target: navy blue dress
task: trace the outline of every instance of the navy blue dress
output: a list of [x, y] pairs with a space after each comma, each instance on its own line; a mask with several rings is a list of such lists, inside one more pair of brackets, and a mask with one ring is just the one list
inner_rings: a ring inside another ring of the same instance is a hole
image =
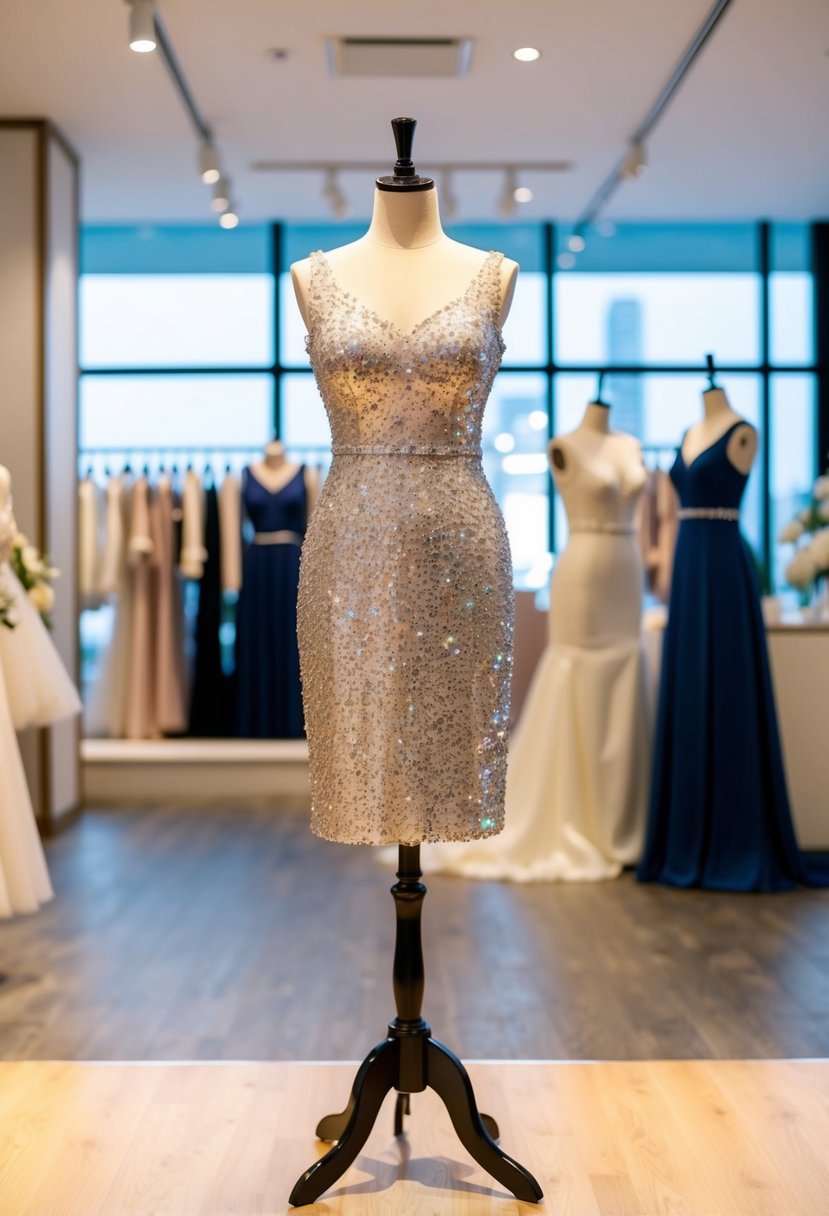
[[304, 467], [300, 467], [288, 483], [272, 492], [246, 468], [242, 478], [242, 503], [257, 535], [245, 551], [242, 584], [238, 603], [236, 633], [236, 726], [239, 737], [258, 738], [296, 738], [304, 735], [296, 622], [301, 538], [305, 534], [307, 507]]
[[[789, 806], [756, 573], [736, 519], [682, 518], [675, 553], [668, 624], [664, 642], [649, 823], [645, 851], [637, 874], [641, 881], [732, 891], [781, 891], [798, 884], [827, 885], [829, 868], [823, 860], [803, 857], [798, 849]], [[748, 480], [727, 458], [728, 440], [739, 422], [687, 466], [679, 449], [671, 474], [683, 509], [738, 509]]]

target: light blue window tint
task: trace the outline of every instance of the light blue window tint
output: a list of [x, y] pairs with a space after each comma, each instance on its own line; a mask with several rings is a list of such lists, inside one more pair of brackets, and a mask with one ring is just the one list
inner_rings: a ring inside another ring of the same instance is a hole
[[290, 453], [294, 458], [327, 468], [330, 463], [331, 435], [327, 416], [314, 377], [306, 373], [285, 373], [281, 380], [281, 401], [282, 437]]
[[516, 587], [540, 586], [548, 572], [549, 529], [548, 520], [547, 417], [546, 378], [543, 374], [502, 372], [496, 379], [484, 417], [483, 440], [485, 471], [504, 516], [510, 540]]
[[785, 586], [783, 571], [792, 553], [791, 546], [779, 544], [779, 533], [810, 501], [814, 478], [816, 437], [815, 430], [815, 376], [792, 373], [771, 376], [771, 461], [769, 502], [772, 542], [774, 583], [776, 590]]
[[801, 271], [772, 272], [769, 279], [770, 345], [771, 363], [784, 366], [810, 364], [814, 358], [814, 320], [813, 277], [808, 273]]
[[273, 379], [268, 373], [193, 375], [183, 373], [171, 375], [85, 375], [80, 380], [80, 448], [136, 449], [151, 449], [160, 459], [169, 448], [188, 447], [196, 454], [202, 449], [221, 446], [236, 447], [260, 445], [273, 435]]
[[704, 364], [706, 352], [713, 352], [718, 364], [750, 364], [760, 360], [760, 283], [756, 274], [664, 273], [567, 273], [557, 273], [554, 280], [555, 354], [561, 364]]
[[80, 281], [80, 360], [83, 368], [213, 366], [269, 366], [273, 361], [273, 279], [267, 274], [136, 274], [84, 274]]

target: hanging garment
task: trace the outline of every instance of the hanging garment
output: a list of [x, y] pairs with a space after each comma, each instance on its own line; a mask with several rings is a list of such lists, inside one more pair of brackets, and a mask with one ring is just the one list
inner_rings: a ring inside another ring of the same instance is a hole
[[221, 567], [221, 543], [217, 491], [211, 483], [205, 493], [205, 519], [203, 575], [199, 584], [199, 600], [195, 634], [195, 654], [189, 720], [189, 734], [201, 737], [229, 737], [232, 733], [232, 695], [230, 685], [222, 667], [220, 637], [222, 610]]
[[640, 860], [647, 808], [650, 742], [646, 673], [641, 637], [642, 570], [634, 519], [647, 474], [634, 457], [628, 474], [622, 476], [607, 462], [580, 460], [575, 449], [568, 448], [566, 473], [556, 471], [557, 486], [568, 511], [570, 538], [552, 576], [549, 642], [538, 663], [510, 749], [506, 791], [506, 828], [496, 840], [431, 847], [424, 855], [429, 867], [472, 877], [518, 881], [594, 881], [616, 877], [623, 866]]
[[228, 471], [223, 479], [219, 494], [219, 510], [221, 557], [221, 577], [222, 591], [226, 593], [238, 593], [242, 583], [241, 485], [238, 477]]
[[341, 289], [323, 253], [311, 255], [309, 354], [333, 431], [333, 463], [311, 518], [303, 551], [298, 620], [312, 792], [312, 831], [335, 841], [376, 844], [471, 838], [498, 833], [503, 825], [513, 618], [512, 568], [504, 523], [481, 465], [482, 414], [505, 347], [499, 329], [502, 254], [488, 254], [465, 292], [406, 332], [361, 305]]
[[112, 623], [111, 638], [100, 659], [98, 671], [89, 686], [84, 705], [84, 733], [90, 737], [123, 737], [125, 733], [129, 672], [131, 655], [132, 599], [128, 591], [127, 568], [127, 542], [131, 529], [132, 480], [126, 473], [109, 478], [105, 491], [104, 548], [101, 566], [101, 589]]
[[675, 556], [668, 623], [664, 643], [649, 825], [639, 879], [677, 886], [739, 891], [778, 891], [803, 883], [829, 885], [829, 864], [803, 857], [798, 850], [789, 807], [756, 577], [748, 548], [740, 534], [738, 514], [747, 479], [730, 461], [726, 449], [738, 422], [687, 466], [680, 447], [671, 474], [681, 499], [680, 527]]
[[201, 579], [207, 554], [204, 544], [204, 497], [201, 482], [194, 470], [188, 469], [185, 475], [182, 497], [182, 533], [180, 559], [180, 565], [182, 576], [188, 579], [197, 580]]
[[155, 674], [156, 720], [159, 730], [165, 734], [182, 734], [187, 728], [187, 718], [183, 639], [183, 607], [175, 560], [174, 510], [175, 506], [173, 489], [169, 477], [162, 475], [158, 481], [155, 495], [151, 499], [150, 519], [155, 569]]
[[98, 486], [90, 476], [79, 481], [78, 492], [78, 589], [82, 607], [93, 607], [100, 603], [102, 544], [101, 494]]
[[129, 601], [129, 639], [126, 702], [124, 709], [124, 736], [131, 739], [156, 739], [160, 734], [156, 710], [156, 672], [155, 663], [156, 617], [154, 610], [158, 575], [151, 528], [151, 492], [147, 477], [141, 477], [133, 485], [131, 500], [131, 523], [128, 544], [127, 583], [126, 594]]
[[654, 559], [653, 588], [654, 593], [662, 603], [667, 603], [670, 597], [673, 564], [679, 523], [678, 519], [679, 501], [673, 482], [667, 473], [659, 469], [657, 477], [656, 494], [657, 526], [657, 536]]
[[80, 698], [48, 631], [9, 563], [17, 527], [10, 503], [0, 504], [0, 594], [10, 602], [10, 613], [16, 623], [13, 630], [0, 623], [0, 662], [8, 711], [14, 730], [19, 731], [32, 727], [45, 727], [78, 714], [81, 710]]
[[[33, 911], [53, 896], [18, 745], [15, 722], [24, 710], [29, 715], [34, 707], [33, 691], [19, 683], [19, 672], [13, 677], [17, 714], [12, 711], [6, 677], [6, 666], [12, 655], [15, 635], [26, 660], [33, 664], [37, 686], [51, 672], [66, 697], [68, 679], [46, 632], [8, 563], [16, 528], [10, 504], [5, 502], [0, 505], [0, 592], [12, 600], [11, 610], [18, 625], [12, 630], [0, 623], [0, 918]], [[51, 712], [55, 712], [54, 702], [50, 700]], [[71, 688], [76, 706], [78, 697]]]
[[238, 736], [257, 738], [295, 738], [303, 736], [303, 719], [297, 636], [297, 601], [301, 542], [305, 531], [307, 511], [305, 467], [298, 467], [286, 484], [271, 492], [247, 467], [243, 474], [244, 508], [256, 531], [245, 555], [242, 587], [237, 610], [236, 643], [236, 729]]

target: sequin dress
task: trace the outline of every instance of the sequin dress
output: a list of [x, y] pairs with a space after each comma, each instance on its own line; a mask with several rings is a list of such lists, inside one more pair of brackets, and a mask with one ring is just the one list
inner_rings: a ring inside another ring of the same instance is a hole
[[309, 525], [302, 553], [298, 618], [304, 708], [309, 745], [313, 832], [328, 839], [348, 843], [384, 844], [473, 839], [496, 834], [503, 825], [513, 621], [512, 565], [504, 524], [481, 464], [481, 417], [504, 350], [499, 324], [502, 254], [490, 253], [462, 295], [406, 331], [371, 311], [341, 288], [325, 256], [311, 254], [308, 351], [333, 432], [333, 462]]

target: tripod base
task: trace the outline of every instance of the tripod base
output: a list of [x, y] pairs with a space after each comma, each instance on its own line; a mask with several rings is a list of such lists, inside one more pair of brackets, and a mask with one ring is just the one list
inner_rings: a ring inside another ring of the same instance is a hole
[[403, 1116], [410, 1113], [410, 1094], [432, 1088], [444, 1102], [457, 1135], [469, 1154], [518, 1199], [538, 1203], [543, 1193], [532, 1174], [497, 1147], [498, 1128], [494, 1120], [478, 1111], [472, 1086], [463, 1064], [450, 1050], [432, 1038], [429, 1026], [421, 1020], [410, 1025], [397, 1019], [390, 1025], [388, 1037], [374, 1048], [358, 1070], [345, 1111], [325, 1116], [316, 1129], [318, 1139], [337, 1142], [333, 1148], [303, 1174], [292, 1190], [289, 1202], [293, 1205], [311, 1204], [337, 1181], [356, 1158], [368, 1138], [387, 1093], [397, 1090], [394, 1128], [395, 1136], [403, 1133]]

